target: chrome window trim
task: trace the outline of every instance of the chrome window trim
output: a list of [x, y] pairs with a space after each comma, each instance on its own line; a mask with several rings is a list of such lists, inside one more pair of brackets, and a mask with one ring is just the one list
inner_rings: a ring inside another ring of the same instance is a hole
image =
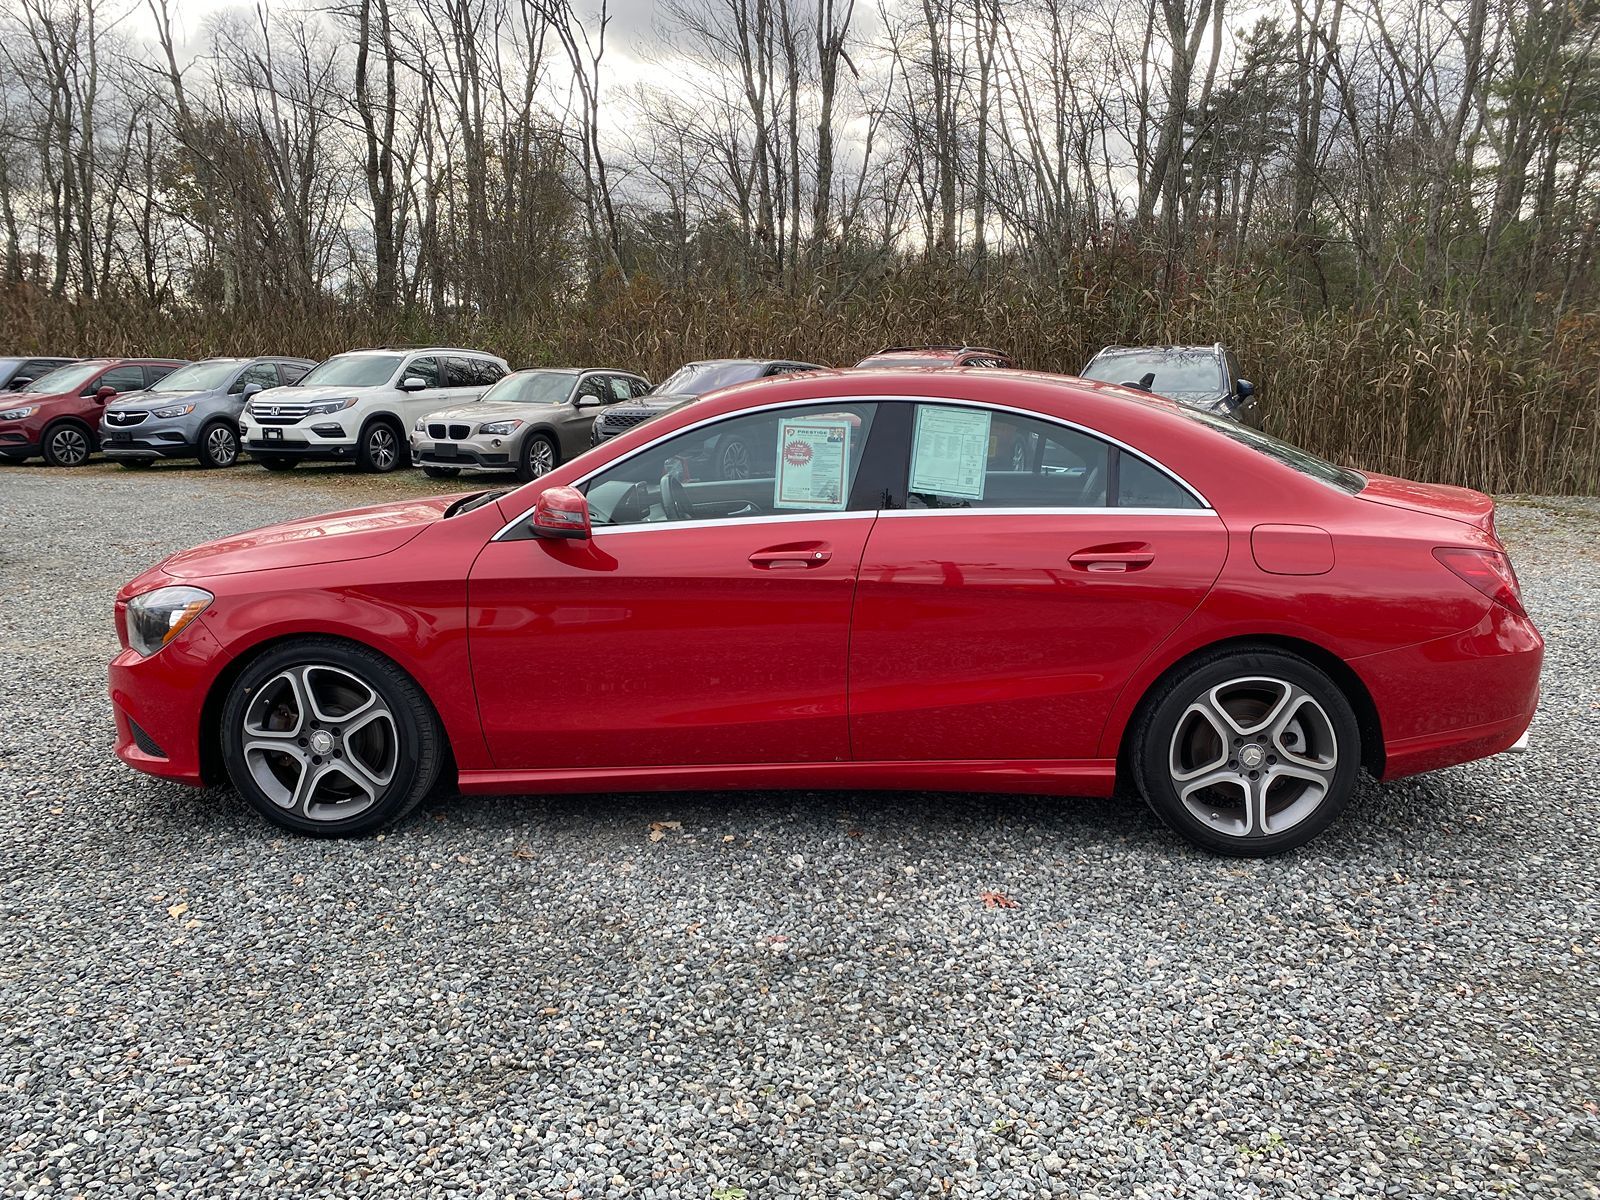
[[591, 527], [591, 536], [697, 529], [737, 526], [764, 525], [823, 520], [874, 520], [881, 514], [880, 510], [835, 511], [782, 513], [751, 517], [714, 518], [698, 520], [653, 522]]
[[[767, 411], [832, 404], [907, 402], [970, 407], [1010, 413], [1060, 426], [1100, 440], [1144, 462], [1176, 483], [1199, 503], [1200, 509], [1139, 509], [1104, 506], [1077, 508], [866, 510], [845, 514], [916, 515], [924, 514], [979, 513], [1022, 515], [1076, 513], [1095, 513], [1216, 515], [1205, 495], [1168, 467], [1115, 437], [1078, 422], [1029, 409], [996, 402], [925, 396], [863, 394], [772, 402], [706, 417], [675, 429], [597, 467], [564, 486], [580, 488], [596, 476], [656, 447], [662, 441], [715, 423]], [[530, 506], [500, 529], [490, 540], [498, 541], [533, 515]], [[764, 518], [732, 518], [743, 523], [761, 520], [815, 519], [818, 515], [838, 517], [839, 513], [780, 515]], [[655, 527], [649, 524], [592, 527], [591, 534], [607, 528], [612, 531]], [[704, 527], [702, 522], [672, 522], [673, 527]]]
[[1068, 506], [1052, 507], [1014, 506], [998, 507], [972, 507], [927, 508], [878, 510], [879, 517], [970, 516], [1074, 516], [1096, 515], [1217, 517], [1215, 510], [1208, 508], [1175, 508], [1120, 506]]

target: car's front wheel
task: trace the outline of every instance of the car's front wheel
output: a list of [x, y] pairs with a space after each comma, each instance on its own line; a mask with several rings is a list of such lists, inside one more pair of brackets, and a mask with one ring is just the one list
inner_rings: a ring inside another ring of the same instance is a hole
[[41, 443], [41, 453], [46, 463], [53, 467], [76, 467], [86, 462], [93, 451], [93, 445], [90, 435], [83, 427], [72, 421], [62, 421], [46, 430]]
[[1283, 651], [1262, 649], [1205, 656], [1168, 680], [1143, 708], [1135, 726], [1131, 757], [1136, 783], [1149, 804], [1170, 827], [1201, 847], [1233, 856], [1265, 856], [1293, 849], [1311, 840], [1337, 817], [1353, 793], [1361, 761], [1360, 730], [1350, 703], [1337, 685], [1312, 663]]
[[558, 454], [554, 443], [547, 437], [541, 434], [530, 434], [524, 442], [515, 475], [519, 481], [526, 482], [540, 477], [552, 470], [558, 463]]
[[369, 473], [388, 473], [406, 464], [408, 451], [396, 428], [385, 419], [377, 419], [369, 423], [362, 432], [357, 451], [357, 466], [361, 471]]
[[225, 420], [216, 420], [206, 425], [202, 430], [198, 439], [197, 456], [200, 463], [207, 468], [223, 468], [232, 467], [238, 461], [239, 451], [238, 435], [232, 425]]
[[306, 638], [273, 648], [247, 667], [231, 687], [222, 714], [221, 741], [225, 766], [236, 788], [270, 821], [293, 830], [321, 836], [358, 835], [389, 825], [409, 812], [436, 783], [444, 754], [443, 735], [432, 706], [417, 685], [389, 660], [367, 648], [325, 638]]

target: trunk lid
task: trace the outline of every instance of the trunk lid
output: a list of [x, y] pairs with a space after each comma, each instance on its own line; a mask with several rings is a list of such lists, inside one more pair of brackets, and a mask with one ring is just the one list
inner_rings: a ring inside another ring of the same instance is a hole
[[1446, 485], [1422, 483], [1378, 474], [1366, 473], [1368, 484], [1357, 496], [1363, 500], [1458, 521], [1494, 536], [1494, 500], [1488, 495], [1470, 489]]

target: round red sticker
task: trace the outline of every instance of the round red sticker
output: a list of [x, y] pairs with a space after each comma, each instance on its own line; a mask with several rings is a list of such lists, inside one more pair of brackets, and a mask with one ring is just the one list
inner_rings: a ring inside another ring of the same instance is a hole
[[808, 442], [800, 440], [793, 440], [786, 445], [784, 452], [785, 461], [791, 465], [797, 467], [806, 465], [813, 457], [813, 449]]

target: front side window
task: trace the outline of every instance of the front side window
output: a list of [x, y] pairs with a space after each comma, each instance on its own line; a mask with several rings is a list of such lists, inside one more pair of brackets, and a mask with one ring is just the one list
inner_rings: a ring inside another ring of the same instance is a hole
[[300, 381], [300, 386], [326, 386], [379, 387], [389, 382], [402, 361], [402, 356], [394, 354], [359, 353], [338, 356], [327, 360], [310, 370]]
[[264, 389], [278, 386], [278, 372], [273, 363], [255, 363], [246, 368], [235, 381], [230, 390], [234, 394], [242, 392], [248, 385], [258, 385]]
[[669, 437], [596, 475], [585, 487], [595, 527], [621, 526], [842, 511], [848, 508], [877, 404], [833, 401], [731, 417]]
[[146, 386], [144, 372], [140, 366], [125, 366], [111, 369], [102, 376], [95, 387], [96, 392], [100, 387], [109, 387], [119, 393], [142, 390]]
[[421, 380], [425, 388], [433, 388], [441, 386], [441, 372], [439, 359], [431, 356], [424, 356], [412, 360], [405, 369], [403, 379], [416, 378]]
[[598, 375], [589, 375], [584, 378], [576, 390], [576, 398], [591, 400], [602, 404], [609, 403], [614, 399], [606, 377]]

